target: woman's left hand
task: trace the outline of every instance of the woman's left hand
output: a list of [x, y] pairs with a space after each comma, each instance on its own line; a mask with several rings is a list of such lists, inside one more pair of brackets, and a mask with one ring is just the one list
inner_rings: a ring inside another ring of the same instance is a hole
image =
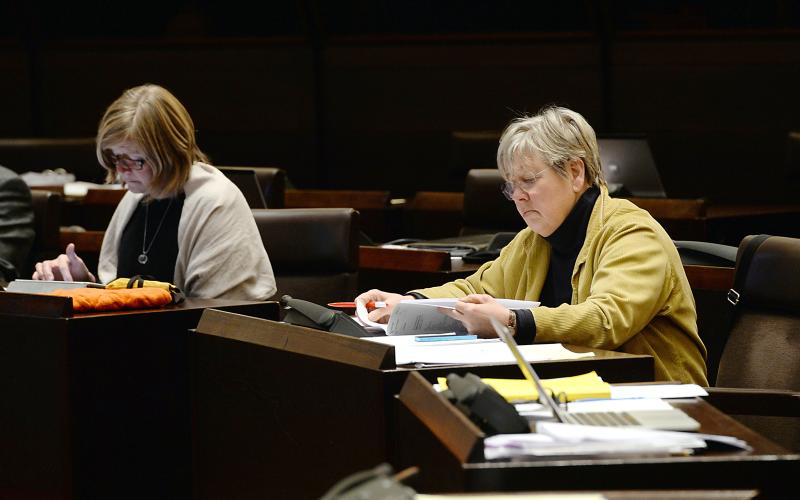
[[454, 309], [450, 309], [438, 308], [439, 311], [463, 323], [469, 333], [485, 338], [498, 337], [491, 324], [490, 318], [495, 318], [503, 325], [507, 324], [510, 312], [509, 309], [501, 305], [491, 296], [484, 294], [473, 294], [462, 298], [457, 302]]

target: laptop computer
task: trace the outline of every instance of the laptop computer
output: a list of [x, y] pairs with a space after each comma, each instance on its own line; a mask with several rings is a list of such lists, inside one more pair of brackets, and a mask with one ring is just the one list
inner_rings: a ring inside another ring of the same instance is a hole
[[250, 208], [259, 209], [268, 208], [265, 200], [255, 171], [251, 169], [235, 168], [229, 168], [221, 167], [220, 170], [237, 186], [244, 196]]
[[610, 138], [598, 138], [598, 144], [602, 170], [612, 196], [621, 196], [625, 195], [649, 198], [663, 198], [667, 197], [648, 142], [646, 137], [638, 137]]
[[517, 233], [513, 232], [499, 232], [497, 233], [488, 233], [465, 235], [452, 237], [427, 240], [411, 239], [403, 239], [395, 240], [385, 243], [385, 245], [402, 245], [408, 248], [423, 250], [430, 250], [445, 251], [449, 253], [451, 257], [463, 257], [478, 252], [490, 250], [496, 250], [495, 259], [499, 254], [499, 250], [511, 241]]
[[639, 426], [652, 429], [684, 431], [695, 431], [699, 429], [700, 424], [681, 410], [674, 408], [668, 410], [614, 411], [570, 413], [554, 401], [549, 391], [544, 388], [538, 375], [530, 364], [521, 353], [515, 340], [507, 328], [495, 319], [491, 317], [491, 322], [495, 331], [510, 349], [526, 379], [534, 385], [538, 394], [538, 400], [545, 408], [550, 408], [554, 419], [562, 423], [601, 426]]

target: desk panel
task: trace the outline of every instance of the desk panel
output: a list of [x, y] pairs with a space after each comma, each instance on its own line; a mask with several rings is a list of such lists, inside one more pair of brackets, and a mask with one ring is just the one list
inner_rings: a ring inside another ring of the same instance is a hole
[[[0, 391], [4, 395], [0, 400], [2, 454], [0, 458], [0, 497], [63, 498], [188, 498], [190, 494], [190, 442], [188, 374], [188, 329], [194, 327], [205, 308], [216, 307], [262, 317], [277, 317], [277, 304], [222, 300], [187, 299], [186, 303], [153, 310], [82, 314], [48, 314], [33, 307], [19, 308], [19, 294], [0, 293]], [[28, 296], [28, 305], [44, 297]]]
[[416, 483], [419, 491], [428, 492], [455, 491], [524, 491], [545, 488], [555, 490], [646, 489], [758, 489], [768, 498], [794, 487], [794, 478], [800, 470], [800, 455], [791, 453], [745, 427], [700, 399], [672, 400], [673, 404], [686, 412], [701, 423], [700, 432], [735, 436], [748, 442], [753, 448], [753, 452], [714, 450], [692, 456], [558, 459], [498, 461], [483, 461], [483, 434], [452, 405], [434, 391], [428, 382], [419, 377], [410, 376], [401, 392], [396, 406], [397, 420], [395, 455], [392, 462], [397, 468], [419, 466], [421, 471]]
[[[394, 367], [393, 347], [281, 323], [230, 315], [216, 311], [206, 311], [192, 339], [194, 359], [193, 388], [194, 490], [199, 498], [253, 499], [272, 498], [317, 498], [340, 479], [356, 471], [373, 467], [392, 456], [394, 424], [392, 401], [412, 369]], [[597, 357], [536, 363], [536, 370], [546, 377], [570, 375], [596, 370], [606, 380], [653, 380], [653, 358], [595, 350]], [[419, 370], [431, 380], [449, 373], [470, 371], [485, 376], [519, 376], [518, 366], [510, 365], [430, 367]]]

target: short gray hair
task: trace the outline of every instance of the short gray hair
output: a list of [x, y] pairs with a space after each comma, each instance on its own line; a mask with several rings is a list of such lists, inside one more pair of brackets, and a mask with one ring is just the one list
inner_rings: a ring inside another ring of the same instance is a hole
[[566, 166], [570, 159], [581, 159], [585, 163], [587, 180], [590, 186], [606, 186], [602, 171], [595, 132], [582, 115], [569, 109], [555, 106], [547, 106], [533, 116], [524, 116], [514, 119], [503, 132], [497, 154], [497, 164], [502, 176], [507, 179], [511, 177], [514, 164], [522, 159], [536, 155], [549, 166], [553, 167], [560, 175], [566, 175]]

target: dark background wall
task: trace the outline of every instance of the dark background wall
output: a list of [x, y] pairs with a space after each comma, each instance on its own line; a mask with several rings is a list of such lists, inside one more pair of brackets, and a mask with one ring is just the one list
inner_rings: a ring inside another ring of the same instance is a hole
[[788, 131], [800, 129], [800, 1], [583, 1], [547, 2], [423, 0], [355, 2], [293, 1], [269, 2], [145, 1], [115, 5], [97, 1], [51, 5], [0, 3], [0, 137], [56, 137], [91, 136], [105, 107], [126, 88], [149, 81], [166, 86], [184, 102], [195, 120], [201, 145], [219, 165], [268, 165], [285, 167], [295, 186], [387, 189], [400, 196], [419, 190], [461, 190], [465, 168], [493, 166], [492, 140], [472, 143], [463, 137], [492, 137], [513, 117], [555, 102], [582, 112], [600, 134], [647, 133], [670, 195], [747, 200], [792, 198], [785, 161]]

